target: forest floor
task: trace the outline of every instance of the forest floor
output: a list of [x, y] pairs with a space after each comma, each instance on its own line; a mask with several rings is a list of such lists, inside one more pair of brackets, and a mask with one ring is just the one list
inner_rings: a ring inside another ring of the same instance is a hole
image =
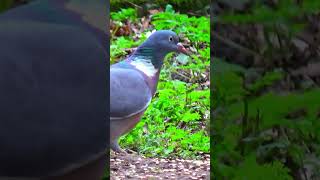
[[203, 180], [210, 179], [210, 158], [209, 154], [204, 154], [201, 160], [197, 160], [173, 159], [149, 158], [145, 157], [141, 155], [133, 154], [121, 154], [111, 153], [110, 164], [110, 170], [111, 180], [134, 179], [170, 179], [188, 180], [191, 179]]

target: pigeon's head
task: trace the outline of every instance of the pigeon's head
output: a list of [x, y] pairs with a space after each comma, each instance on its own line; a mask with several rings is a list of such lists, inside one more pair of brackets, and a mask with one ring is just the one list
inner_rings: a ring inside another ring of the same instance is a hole
[[155, 53], [167, 54], [171, 52], [177, 52], [185, 54], [188, 54], [187, 50], [184, 47], [180, 42], [179, 44], [179, 38], [176, 33], [170, 30], [158, 30], [160, 31], [156, 31], [150, 35], [148, 39], [143, 43], [143, 46], [148, 47], [150, 47], [156, 51]]
[[158, 69], [162, 67], [164, 57], [169, 53], [173, 52], [177, 52], [185, 54], [190, 54], [188, 52], [180, 42], [179, 44], [179, 38], [175, 32], [168, 30], [160, 30], [153, 33], [152, 33], [144, 43], [140, 45], [137, 49], [133, 54], [130, 59], [134, 61], [138, 60], [139, 61], [148, 61], [150, 60], [155, 68]]

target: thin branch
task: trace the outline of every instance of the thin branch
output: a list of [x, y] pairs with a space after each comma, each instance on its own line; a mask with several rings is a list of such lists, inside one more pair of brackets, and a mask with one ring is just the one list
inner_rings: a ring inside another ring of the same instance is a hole
[[127, 0], [124, 1], [130, 4], [136, 8], [140, 9], [144, 9], [142, 7], [131, 2]]
[[217, 33], [218, 32], [213, 31], [213, 38], [215, 38], [230, 46], [239, 50], [242, 52], [255, 56], [257, 56], [261, 58], [263, 58], [262, 55], [261, 55], [258, 53], [239, 44], [227, 38], [223, 37]]

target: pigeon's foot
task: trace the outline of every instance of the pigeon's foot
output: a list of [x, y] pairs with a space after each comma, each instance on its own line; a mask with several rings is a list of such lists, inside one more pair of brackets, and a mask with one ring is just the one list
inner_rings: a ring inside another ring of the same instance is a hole
[[125, 150], [120, 147], [118, 143], [118, 140], [114, 140], [111, 144], [111, 148], [114, 152], [125, 155], [132, 154], [137, 155], [138, 153], [132, 150], [128, 149]]
[[118, 145], [118, 140], [117, 139], [112, 142], [111, 143], [111, 148], [114, 152], [122, 154], [127, 154], [127, 152], [120, 148], [119, 143]]
[[138, 155], [136, 154], [139, 154], [135, 151], [129, 149], [125, 150], [130, 154]]

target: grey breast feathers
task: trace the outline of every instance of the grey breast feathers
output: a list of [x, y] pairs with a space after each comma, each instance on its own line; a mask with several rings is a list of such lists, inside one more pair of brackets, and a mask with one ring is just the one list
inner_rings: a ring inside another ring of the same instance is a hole
[[152, 97], [151, 91], [145, 80], [143, 75], [138, 71], [134, 69], [111, 68], [110, 71], [110, 119], [113, 120], [121, 119], [135, 115], [143, 111], [147, 108], [151, 101]]

